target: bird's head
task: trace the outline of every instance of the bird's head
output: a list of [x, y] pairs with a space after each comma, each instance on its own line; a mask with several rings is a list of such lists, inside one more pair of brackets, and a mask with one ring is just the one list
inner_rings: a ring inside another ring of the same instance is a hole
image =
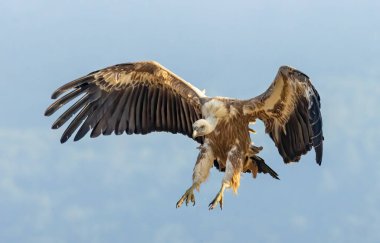
[[205, 119], [200, 119], [193, 123], [192, 128], [193, 126], [193, 130], [192, 137], [195, 138], [200, 136], [204, 136], [212, 132], [215, 128], [216, 124], [214, 126], [213, 122], [211, 122]]

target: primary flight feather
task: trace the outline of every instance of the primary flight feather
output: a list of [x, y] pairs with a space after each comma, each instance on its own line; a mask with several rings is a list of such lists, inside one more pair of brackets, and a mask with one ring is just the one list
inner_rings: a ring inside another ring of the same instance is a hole
[[249, 124], [260, 118], [264, 123], [266, 130], [274, 142], [285, 163], [297, 161], [314, 147], [317, 164], [322, 163], [323, 143], [322, 120], [320, 109], [320, 97], [307, 75], [291, 67], [282, 66], [267, 91], [253, 99], [242, 100], [220, 97], [208, 97], [197, 88], [156, 62], [149, 61], [115, 65], [94, 72], [61, 86], [52, 94], [52, 98], [57, 100], [47, 108], [45, 115], [50, 116], [65, 104], [76, 99], [75, 103], [60, 115], [52, 126], [53, 130], [59, 128], [74, 116], [61, 138], [61, 143], [65, 142], [75, 133], [74, 141], [79, 140], [89, 132], [92, 138], [100, 135], [121, 134], [145, 134], [156, 131], [162, 131], [184, 134], [200, 143], [200, 151], [193, 172], [193, 183], [177, 203], [177, 207], [190, 202], [195, 203], [194, 191], [207, 179], [212, 166], [225, 173], [220, 190], [208, 208], [213, 209], [219, 204], [222, 209], [224, 189], [231, 188], [236, 192], [240, 185], [240, 172], [250, 172], [255, 178], [258, 173], [268, 173], [278, 180], [278, 175], [257, 155], [262, 148], [254, 146], [251, 141]]

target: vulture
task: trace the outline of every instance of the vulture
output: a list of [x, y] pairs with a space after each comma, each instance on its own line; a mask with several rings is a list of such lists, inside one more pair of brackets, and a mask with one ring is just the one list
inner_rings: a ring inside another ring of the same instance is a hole
[[65, 143], [75, 132], [74, 141], [81, 140], [89, 131], [91, 137], [114, 134], [147, 134], [155, 131], [160, 132], [180, 133], [189, 137], [199, 143], [199, 153], [192, 173], [192, 184], [175, 205], [178, 209], [185, 202], [195, 204], [194, 189], [199, 190], [200, 186], [208, 178], [210, 169], [214, 166], [224, 174], [220, 189], [209, 205], [209, 209], [213, 209], [219, 205], [222, 209], [224, 190], [230, 188], [236, 193], [239, 186], [241, 173], [251, 173], [255, 179], [258, 173], [267, 173], [278, 180], [278, 174], [268, 166], [258, 154], [262, 147], [254, 146], [249, 135], [253, 130], [248, 126], [259, 118], [264, 124], [266, 132], [273, 141], [285, 163], [299, 161], [302, 155], [314, 148], [316, 163], [320, 165], [322, 161], [323, 139], [320, 97], [307, 75], [296, 69], [288, 66], [281, 66], [269, 88], [263, 93], [253, 98], [244, 100], [222, 97], [208, 97], [200, 90], [155, 61], [144, 61], [114, 65], [91, 73], [61, 86], [50, 97], [57, 100], [47, 108], [45, 115], [49, 116], [72, 100], [72, 105], [65, 110], [52, 125], [52, 129], [57, 129], [71, 120], [63, 133], [60, 142]]

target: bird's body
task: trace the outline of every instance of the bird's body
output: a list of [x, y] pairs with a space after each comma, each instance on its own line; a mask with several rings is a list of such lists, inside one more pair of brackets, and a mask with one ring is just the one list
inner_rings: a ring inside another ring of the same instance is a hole
[[[249, 133], [249, 120], [243, 113], [241, 101], [223, 98], [213, 98], [206, 102], [202, 107], [202, 114], [207, 122], [208, 119], [217, 123], [212, 133], [210, 133], [204, 136], [204, 146], [207, 147], [214, 156], [212, 161], [217, 161], [219, 169], [226, 170], [226, 174], [231, 174], [231, 185], [234, 191], [236, 192], [239, 185], [240, 172], [242, 172], [245, 158], [249, 156], [251, 143], [251, 139]], [[233, 169], [229, 170], [225, 168]]]
[[237, 109], [230, 103], [226, 110], [226, 114], [222, 117], [220, 117], [217, 125], [214, 132], [205, 136], [205, 140], [209, 145], [217, 156], [216, 158], [219, 163], [219, 168], [225, 168], [228, 152], [232, 150], [235, 146], [243, 154], [247, 154], [251, 144], [251, 139], [249, 133], [249, 122], [247, 118], [243, 113], [241, 109]]
[[224, 190], [231, 187], [236, 193], [239, 186], [241, 172], [250, 172], [255, 178], [258, 172], [268, 173], [273, 177], [278, 179], [277, 174], [257, 155], [261, 148], [253, 145], [251, 141], [249, 124], [259, 119], [263, 121], [267, 132], [275, 143], [285, 163], [297, 161], [314, 146], [316, 153], [316, 160], [319, 165], [322, 160], [322, 145], [323, 137], [319, 95], [307, 76], [299, 71], [286, 66], [281, 67], [271, 86], [263, 94], [248, 100], [242, 100], [220, 97], [207, 97], [202, 91], [185, 81], [156, 62], [140, 62], [116, 65], [96, 71], [62, 86], [53, 93], [52, 98], [57, 99], [62, 93], [67, 93], [46, 109], [45, 115], [50, 115], [68, 102], [82, 96], [54, 122], [53, 128], [58, 128], [70, 119], [75, 113], [80, 112], [74, 118], [64, 132], [61, 139], [62, 144], [77, 130], [74, 140], [78, 140], [91, 130], [91, 138], [101, 135], [109, 135], [113, 132], [118, 135], [123, 133], [132, 134], [145, 134], [155, 131], [163, 131], [187, 135], [200, 143], [200, 151], [193, 172], [193, 183], [177, 203], [178, 208], [185, 202], [195, 202], [194, 191], [207, 179], [210, 169], [214, 166], [225, 173], [220, 191], [210, 205], [210, 210], [219, 204], [222, 208]]

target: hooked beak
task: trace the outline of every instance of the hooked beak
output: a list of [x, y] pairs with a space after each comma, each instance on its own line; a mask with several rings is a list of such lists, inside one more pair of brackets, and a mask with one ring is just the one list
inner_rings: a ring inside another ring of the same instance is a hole
[[195, 139], [196, 138], [198, 134], [196, 130], [194, 130], [192, 134], [193, 139]]

